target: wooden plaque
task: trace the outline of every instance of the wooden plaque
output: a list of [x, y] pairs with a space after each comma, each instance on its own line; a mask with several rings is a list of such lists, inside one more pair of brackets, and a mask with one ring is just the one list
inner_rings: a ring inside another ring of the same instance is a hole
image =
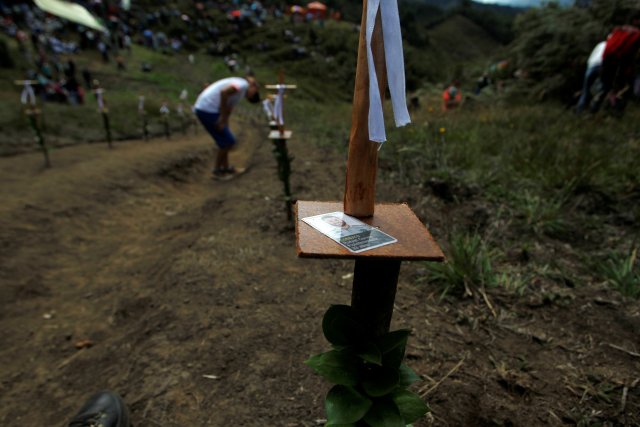
[[298, 201], [295, 206], [296, 230], [296, 249], [299, 257], [310, 258], [339, 258], [350, 259], [367, 258], [372, 259], [376, 258], [406, 260], [420, 260], [440, 262], [444, 261], [444, 256], [441, 250], [427, 229], [413, 212], [407, 204], [376, 204], [374, 216], [358, 219], [396, 238], [399, 242], [360, 253], [353, 253], [305, 223], [301, 218], [337, 211], [343, 211], [343, 203], [337, 202]]
[[287, 140], [291, 138], [293, 132], [289, 130], [285, 130], [282, 134], [279, 130], [272, 130], [269, 134], [268, 138], [270, 139], [274, 139], [278, 140], [279, 139], [283, 139]]

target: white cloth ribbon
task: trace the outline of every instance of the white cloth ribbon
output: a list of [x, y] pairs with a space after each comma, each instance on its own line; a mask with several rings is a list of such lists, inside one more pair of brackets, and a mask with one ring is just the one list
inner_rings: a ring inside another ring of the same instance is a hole
[[162, 114], [166, 114], [168, 115], [170, 111], [169, 107], [165, 104], [162, 104], [162, 105], [159, 111]]
[[97, 89], [95, 93], [96, 95], [99, 110], [101, 113], [104, 109], [104, 104], [103, 93], [102, 89]]
[[273, 118], [273, 108], [274, 108], [273, 104], [270, 99], [265, 99], [262, 104], [266, 115], [267, 115], [268, 120], [272, 120]]
[[275, 120], [279, 126], [284, 126], [283, 106], [284, 102], [284, 97], [285, 89], [284, 85], [278, 85], [278, 93], [276, 98], [275, 103], [273, 114]]
[[138, 111], [140, 112], [144, 112], [144, 109], [145, 97], [141, 95], [140, 97], [139, 95]]
[[24, 106], [28, 103], [29, 103], [33, 106], [37, 105], [36, 104], [36, 98], [35, 93], [30, 83], [26, 82], [25, 81], [24, 86], [24, 87], [21, 94], [21, 102]]
[[382, 104], [371, 44], [378, 9], [380, 9], [386, 64], [387, 76], [396, 126], [401, 127], [411, 122], [406, 103], [405, 75], [401, 31], [397, 0], [368, 0], [367, 6], [366, 29], [366, 38], [369, 80], [369, 96], [370, 100], [368, 122], [369, 140], [383, 144], [386, 140]]

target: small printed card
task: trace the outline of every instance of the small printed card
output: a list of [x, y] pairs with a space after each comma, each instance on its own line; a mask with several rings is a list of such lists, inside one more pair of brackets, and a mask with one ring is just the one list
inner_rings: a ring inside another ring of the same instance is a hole
[[314, 228], [352, 252], [357, 253], [362, 252], [397, 242], [397, 239], [375, 228], [341, 212], [332, 212], [324, 214], [303, 218], [302, 220]]

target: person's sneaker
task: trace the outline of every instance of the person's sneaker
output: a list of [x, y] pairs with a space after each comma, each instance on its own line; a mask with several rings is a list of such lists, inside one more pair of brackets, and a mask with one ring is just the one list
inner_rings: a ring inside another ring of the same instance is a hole
[[93, 395], [73, 418], [68, 425], [68, 427], [130, 427], [128, 410], [120, 396], [115, 393], [108, 391], [103, 391]]

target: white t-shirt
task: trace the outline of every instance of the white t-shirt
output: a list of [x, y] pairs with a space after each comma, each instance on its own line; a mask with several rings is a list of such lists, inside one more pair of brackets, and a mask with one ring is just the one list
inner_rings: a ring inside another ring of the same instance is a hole
[[603, 56], [606, 46], [606, 42], [604, 41], [596, 45], [591, 54], [587, 62], [588, 69], [596, 66], [600, 66], [603, 61]]
[[221, 92], [231, 85], [238, 91], [228, 98], [228, 106], [235, 106], [245, 95], [249, 87], [249, 83], [246, 79], [237, 77], [230, 77], [218, 81], [208, 86], [205, 90], [201, 92], [196, 101], [194, 106], [198, 110], [210, 113], [220, 113], [220, 108]]

